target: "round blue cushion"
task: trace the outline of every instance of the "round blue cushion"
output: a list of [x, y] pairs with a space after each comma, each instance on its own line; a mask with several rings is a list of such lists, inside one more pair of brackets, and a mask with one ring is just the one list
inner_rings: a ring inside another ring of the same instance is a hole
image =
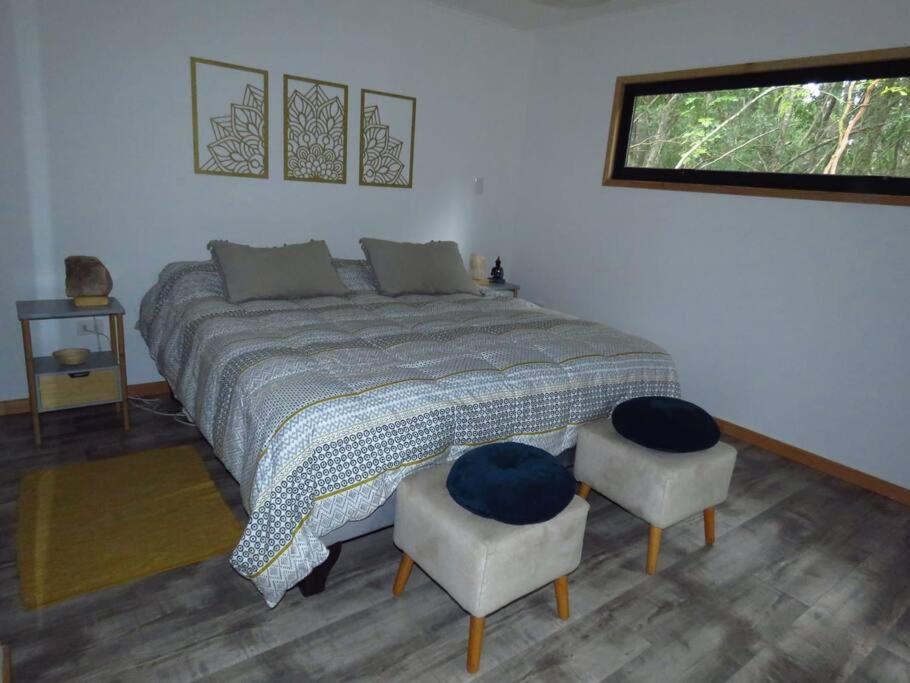
[[447, 478], [447, 488], [452, 498], [461, 506], [477, 515], [513, 525], [533, 524], [549, 520], [559, 514], [571, 501], [575, 492], [575, 481], [571, 474], [547, 452], [535, 447], [512, 442], [505, 442], [486, 445], [469, 451], [454, 463]]
[[709, 414], [697, 405], [680, 399], [661, 397], [642, 397], [623, 402], [614, 409], [612, 416], [613, 425], [618, 433], [637, 444], [656, 450], [679, 453], [705, 450], [717, 444], [720, 434], [717, 424]]

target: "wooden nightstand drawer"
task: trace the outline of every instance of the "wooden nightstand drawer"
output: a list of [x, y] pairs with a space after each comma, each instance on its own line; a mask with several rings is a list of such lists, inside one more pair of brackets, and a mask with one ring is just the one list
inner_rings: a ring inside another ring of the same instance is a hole
[[82, 371], [75, 370], [69, 373], [38, 375], [38, 397], [39, 411], [43, 412], [84, 405], [100, 403], [116, 402], [120, 400], [119, 376], [116, 367], [98, 370]]

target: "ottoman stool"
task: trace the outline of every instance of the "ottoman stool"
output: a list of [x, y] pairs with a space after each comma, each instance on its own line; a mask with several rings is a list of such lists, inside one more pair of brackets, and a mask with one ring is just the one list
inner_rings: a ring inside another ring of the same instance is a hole
[[616, 431], [611, 420], [607, 418], [586, 424], [579, 429], [574, 470], [576, 479], [581, 483], [578, 495], [586, 499], [592, 488], [650, 524], [646, 569], [649, 575], [656, 572], [662, 530], [699, 512], [703, 513], [706, 544], [713, 545], [715, 538], [715, 507], [726, 499], [735, 463], [736, 449], [721, 442], [706, 450], [684, 453], [671, 453], [643, 447], [625, 438]]
[[550, 520], [536, 524], [514, 525], [478, 516], [457, 504], [448, 493], [446, 482], [452, 463], [419, 471], [403, 480], [397, 490], [394, 542], [403, 552], [393, 588], [395, 596], [402, 594], [415, 562], [470, 614], [467, 666], [468, 672], [475, 673], [479, 665], [486, 616], [511, 602], [553, 581], [555, 587], [558, 616], [565, 621], [569, 615], [567, 575], [576, 569], [580, 562], [588, 504], [576, 495], [565, 509]]

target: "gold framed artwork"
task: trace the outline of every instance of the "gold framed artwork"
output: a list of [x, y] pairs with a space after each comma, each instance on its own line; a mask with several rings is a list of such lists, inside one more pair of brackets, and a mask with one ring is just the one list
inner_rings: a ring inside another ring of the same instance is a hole
[[344, 184], [347, 180], [347, 139], [348, 85], [284, 74], [284, 178], [288, 180]]
[[373, 90], [361, 89], [361, 102], [359, 183], [363, 186], [398, 188], [412, 188], [416, 109], [416, 98]]
[[268, 178], [268, 71], [192, 56], [190, 60], [192, 103], [194, 158], [194, 169], [197, 174], [258, 178]]

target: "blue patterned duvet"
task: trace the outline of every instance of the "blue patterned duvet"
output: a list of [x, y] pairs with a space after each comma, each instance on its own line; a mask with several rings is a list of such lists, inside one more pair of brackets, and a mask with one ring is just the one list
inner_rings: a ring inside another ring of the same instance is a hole
[[383, 297], [370, 289], [361, 264], [339, 262], [339, 271], [352, 291], [351, 295], [290, 301], [268, 300], [229, 305], [211, 261], [168, 264], [143, 300], [139, 328], [158, 367], [231, 474], [238, 480], [250, 519], [230, 561], [237, 571], [254, 582], [271, 607], [328, 555], [319, 538], [349, 521], [367, 517], [388, 498], [402, 479], [420, 467], [455, 458], [476, 445], [509, 439], [532, 444], [556, 454], [574, 445], [577, 425], [609, 414], [618, 402], [640, 395], [679, 395], [676, 368], [667, 353], [648, 341], [513, 298], [467, 295]]

